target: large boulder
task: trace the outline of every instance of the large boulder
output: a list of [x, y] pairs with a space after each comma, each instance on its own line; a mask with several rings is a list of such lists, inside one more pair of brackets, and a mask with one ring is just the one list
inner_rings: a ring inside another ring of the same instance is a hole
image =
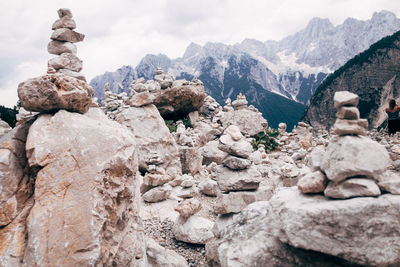
[[137, 144], [137, 148], [139, 160], [139, 168], [146, 171], [149, 167], [149, 165], [157, 165], [165, 169], [167, 174], [174, 177], [181, 173], [181, 167], [179, 150], [174, 138], [170, 133], [163, 119], [157, 109], [154, 105], [146, 105], [148, 106], [136, 107], [132, 107], [125, 109], [117, 116], [116, 120], [131, 129], [135, 137]]
[[139, 205], [140, 201], [139, 186], [136, 178], [138, 169], [135, 140], [131, 132], [119, 124], [110, 120], [97, 108], [92, 108], [84, 115], [61, 110], [52, 116], [48, 114], [39, 116], [29, 130], [26, 146], [28, 160], [30, 167], [40, 169], [36, 176], [34, 198], [35, 202], [27, 219], [27, 235], [25, 259], [26, 266], [90, 266], [94, 265], [113, 266], [131, 266], [145, 260], [143, 234], [140, 228]]
[[376, 198], [368, 197], [331, 201], [320, 195], [308, 196], [300, 193], [296, 187], [280, 189], [269, 202], [262, 201], [251, 204], [240, 213], [232, 217], [225, 222], [223, 227], [217, 227], [216, 240], [210, 241], [206, 246], [208, 262], [217, 266], [354, 266], [358, 264], [368, 266], [397, 266], [400, 262], [400, 228], [398, 222], [398, 211], [400, 207], [400, 196], [386, 194]]
[[5, 134], [11, 130], [11, 128], [8, 124], [8, 123], [0, 119], [0, 137]]
[[193, 215], [187, 219], [180, 216], [177, 219], [174, 225], [173, 230], [176, 239], [185, 242], [193, 244], [204, 244], [212, 238], [215, 237], [211, 230], [214, 224], [213, 222], [206, 218], [197, 215]]
[[61, 109], [82, 113], [87, 112], [92, 102], [94, 91], [87, 83], [65, 75], [59, 74], [49, 74], [41, 76], [35, 78], [29, 79], [19, 84], [18, 89], [18, 94], [22, 107], [29, 111], [35, 111], [40, 112], [53, 111]]
[[374, 141], [366, 137], [360, 136], [343, 136], [330, 142], [323, 157], [320, 168], [326, 175], [328, 179], [335, 182], [339, 182], [347, 178], [357, 176], [367, 176], [371, 178], [376, 177], [385, 171], [389, 165], [390, 159], [389, 155], [385, 147]]
[[163, 117], [177, 117], [179, 118], [190, 113], [191, 112], [197, 110], [202, 106], [204, 99], [206, 95], [204, 90], [204, 86], [200, 85], [183, 85], [183, 86], [168, 88], [164, 90], [158, 90], [153, 92], [155, 97], [153, 102], [160, 112]]
[[235, 125], [239, 127], [241, 132], [245, 135], [253, 136], [263, 131], [268, 128], [268, 124], [267, 120], [263, 117], [261, 113], [256, 112], [249, 109], [238, 109], [240, 110], [235, 110], [227, 112], [226, 111], [221, 119], [224, 129], [231, 125]]

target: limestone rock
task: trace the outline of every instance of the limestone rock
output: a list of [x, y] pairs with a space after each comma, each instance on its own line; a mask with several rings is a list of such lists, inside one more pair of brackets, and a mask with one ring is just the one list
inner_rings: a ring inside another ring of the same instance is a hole
[[364, 136], [368, 134], [367, 130], [368, 126], [368, 122], [366, 119], [352, 120], [337, 119], [334, 125], [334, 129], [335, 133], [341, 136], [344, 135], [362, 135]]
[[67, 28], [59, 28], [61, 29], [57, 29], [52, 33], [51, 38], [53, 40], [69, 42], [74, 43], [79, 42], [84, 40], [85, 35], [69, 29]]
[[241, 211], [248, 205], [253, 202], [258, 201], [256, 197], [257, 196], [255, 192], [248, 192], [243, 191], [239, 192], [230, 192], [227, 194], [223, 194], [219, 195], [216, 201], [216, 205], [214, 207], [214, 211], [216, 214], [220, 214], [237, 213]]
[[30, 121], [17, 126], [6, 134], [0, 137], [0, 228], [12, 223], [25, 206], [25, 202], [29, 199], [33, 192], [34, 177], [30, 176], [26, 168], [27, 164], [25, 146], [26, 138], [28, 134], [28, 131], [33, 121]]
[[169, 249], [166, 249], [161, 246], [152, 238], [148, 238], [146, 244], [147, 242], [146, 248], [147, 260], [147, 266], [152, 267], [168, 266], [179, 267], [187, 267], [189, 266], [184, 258], [174, 251]]
[[328, 183], [327, 179], [323, 173], [319, 171], [315, 171], [317, 172], [310, 173], [300, 178], [297, 185], [299, 190], [303, 193], [319, 193], [324, 192], [325, 189]]
[[57, 12], [59, 16], [59, 18], [62, 18], [66, 16], [71, 17], [72, 17], [72, 11], [71, 13], [70, 9], [66, 8], [61, 8], [57, 10]]
[[180, 160], [182, 167], [182, 173], [189, 173], [192, 175], [196, 174], [201, 168], [203, 159], [201, 150], [196, 147], [188, 147], [184, 146], [186, 147], [180, 147], [179, 150], [180, 156]]
[[257, 169], [254, 165], [249, 168], [241, 171], [234, 171], [222, 166], [218, 166], [216, 169], [216, 177], [219, 187], [222, 192], [257, 189], [262, 179], [261, 173]]
[[139, 185], [136, 178], [137, 170], [137, 162], [134, 136], [124, 127], [110, 120], [97, 108], [92, 108], [84, 115], [61, 110], [52, 116], [48, 114], [39, 116], [30, 128], [26, 144], [28, 160], [31, 167], [42, 167], [36, 176], [34, 197], [35, 201], [27, 220], [27, 239], [25, 261], [26, 266], [57, 266], [66, 265], [70, 266], [98, 264], [108, 266], [113, 265], [124, 266], [138, 263], [145, 257], [143, 235], [139, 213]]
[[223, 160], [222, 164], [226, 167], [230, 168], [232, 170], [241, 170], [249, 168], [251, 165], [251, 161], [247, 159], [240, 158], [232, 156], [228, 156]]
[[229, 155], [228, 153], [223, 151], [218, 148], [219, 141], [216, 140], [208, 142], [202, 149], [203, 163], [205, 165], [211, 164], [209, 163], [214, 162], [218, 164], [222, 164], [222, 161]]
[[131, 129], [135, 136], [139, 160], [139, 167], [144, 170], [147, 170], [149, 165], [156, 165], [161, 167], [166, 170], [166, 173], [172, 177], [174, 177], [180, 174], [182, 169], [180, 161], [178, 148], [174, 139], [157, 109], [154, 105], [146, 105], [148, 106], [136, 107], [132, 107], [125, 109], [117, 116], [116, 120]]
[[150, 92], [140, 92], [142, 93], [137, 93], [131, 96], [131, 97], [128, 102], [131, 106], [136, 107], [140, 107], [146, 105], [152, 104], [154, 100], [154, 95], [149, 93]]
[[324, 156], [325, 152], [324, 148], [320, 147], [316, 147], [306, 156], [305, 160], [308, 167], [309, 166], [313, 172], [320, 170], [321, 163]]
[[153, 92], [155, 98], [154, 100], [154, 104], [158, 109], [162, 116], [176, 116], [184, 114], [189, 114], [190, 112], [198, 110], [201, 106], [203, 102], [206, 95], [204, 90], [204, 86], [200, 85], [186, 85], [188, 86], [183, 86], [165, 89], [166, 90], [158, 90]]
[[0, 137], [8, 132], [12, 129], [6, 122], [0, 119]]
[[366, 137], [360, 136], [344, 136], [333, 141], [328, 145], [321, 164], [321, 169], [326, 175], [328, 179], [335, 182], [339, 182], [347, 178], [357, 176], [365, 176], [374, 177], [381, 174], [386, 170], [390, 160], [389, 155], [385, 148], [377, 142], [373, 141]]
[[73, 20], [71, 16], [65, 16], [55, 21], [52, 26], [52, 30], [56, 30], [62, 28], [67, 28], [71, 30], [75, 29], [76, 28], [76, 24], [74, 20]]
[[161, 89], [165, 89], [170, 87], [172, 86], [175, 79], [173, 75], [161, 73], [155, 75], [154, 80], [160, 84]]
[[45, 111], [51, 111], [61, 109], [83, 113], [87, 112], [92, 102], [92, 97], [95, 91], [88, 84], [74, 78], [59, 74], [50, 74], [26, 80], [18, 85], [18, 95], [22, 105], [27, 111], [36, 111], [40, 112]]
[[165, 174], [160, 174], [147, 172], [144, 177], [142, 182], [148, 186], [153, 187], [157, 186], [162, 185], [169, 182], [169, 181], [173, 180], [173, 177], [170, 176]]
[[207, 179], [199, 183], [199, 188], [202, 193], [208, 196], [216, 196], [218, 195], [220, 191], [217, 182], [211, 179]]
[[324, 192], [326, 197], [334, 198], [339, 199], [345, 199], [353, 197], [362, 197], [375, 196], [379, 196], [381, 193], [378, 186], [372, 179], [358, 178], [350, 178], [343, 181], [336, 183], [330, 182]]
[[316, 251], [342, 258], [356, 264], [375, 266], [384, 266], [397, 265], [400, 261], [400, 256], [398, 252], [400, 248], [400, 229], [398, 223], [398, 211], [400, 207], [400, 196], [390, 195], [391, 194], [382, 195], [377, 198], [366, 197], [332, 201], [320, 196], [307, 197], [292, 189], [286, 189], [278, 193], [271, 201], [275, 210], [273, 214], [279, 214], [281, 229], [280, 240], [295, 247]]
[[166, 185], [156, 187], [149, 190], [144, 194], [143, 195], [142, 197], [144, 201], [151, 203], [159, 202], [165, 200], [170, 196], [172, 189], [168, 184], [164, 184]]
[[178, 217], [174, 225], [173, 230], [174, 235], [177, 240], [193, 244], [205, 244], [209, 240], [214, 237], [214, 235], [211, 230], [214, 224], [214, 223], [207, 219], [196, 215], [194, 215], [186, 220], [182, 217]]
[[360, 113], [357, 107], [355, 107], [341, 106], [338, 110], [336, 114], [336, 117], [340, 119], [352, 120], [356, 120], [360, 119]]
[[69, 42], [65, 42], [53, 40], [51, 41], [50, 41], [47, 48], [49, 53], [52, 54], [56, 55], [60, 55], [64, 53], [70, 53], [74, 55], [78, 54], [77, 53], [77, 48], [75, 44]]
[[52, 67], [56, 70], [62, 69], [66, 69], [74, 71], [79, 72], [82, 70], [82, 60], [81, 60], [76, 56], [70, 53], [64, 53], [59, 56], [51, 59], [50, 59], [48, 63], [48, 66]]
[[351, 106], [356, 107], [358, 104], [359, 100], [359, 96], [356, 94], [352, 93], [348, 91], [336, 91], [334, 97], [334, 107], [338, 110], [340, 107], [345, 106]]
[[60, 69], [56, 72], [59, 74], [62, 74], [67, 76], [75, 78], [82, 81], [86, 82], [86, 79], [84, 75], [79, 73], [79, 72], [74, 71], [67, 69]]
[[225, 112], [221, 120], [224, 128], [226, 128], [231, 125], [235, 125], [238, 126], [241, 132], [246, 135], [252, 136], [257, 134], [263, 131], [268, 128], [268, 122], [260, 113], [252, 111], [248, 109], [239, 109], [241, 110], [236, 110], [229, 112]]
[[392, 194], [400, 195], [400, 177], [399, 173], [391, 171], [387, 171], [376, 177], [377, 183], [378, 181], [378, 186], [383, 190]]
[[180, 216], [184, 218], [188, 218], [196, 213], [201, 210], [201, 205], [200, 201], [194, 198], [190, 199], [185, 200], [176, 206], [174, 209], [176, 211], [180, 214]]
[[223, 151], [228, 153], [231, 155], [240, 157], [245, 158], [249, 158], [252, 152], [253, 152], [253, 148], [251, 144], [245, 139], [244, 138], [239, 141], [234, 141], [231, 137], [230, 135], [226, 135], [224, 134], [219, 140], [218, 148]]

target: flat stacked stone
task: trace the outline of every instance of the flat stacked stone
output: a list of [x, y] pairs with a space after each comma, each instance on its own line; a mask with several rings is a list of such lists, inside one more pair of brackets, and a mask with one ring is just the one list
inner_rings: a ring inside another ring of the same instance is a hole
[[85, 35], [74, 31], [76, 24], [72, 17], [72, 12], [68, 9], [63, 8], [58, 10], [59, 19], [53, 23], [52, 28], [54, 31], [51, 36], [52, 41], [49, 42], [48, 47], [48, 52], [58, 56], [49, 60], [48, 65], [48, 74], [57, 73], [62, 73], [62, 74], [86, 81], [85, 77], [79, 73], [82, 69], [82, 61], [76, 56], [77, 50], [75, 43], [78, 42], [83, 41]]
[[248, 103], [247, 98], [246, 100], [246, 96], [245, 96], [241, 93], [240, 92], [238, 96], [237, 94], [237, 98], [236, 100], [232, 102], [232, 105], [235, 110], [240, 110], [238, 109], [246, 108]]

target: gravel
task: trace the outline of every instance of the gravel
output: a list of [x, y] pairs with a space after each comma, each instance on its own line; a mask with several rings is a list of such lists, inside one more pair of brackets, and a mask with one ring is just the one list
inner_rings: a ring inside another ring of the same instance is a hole
[[190, 266], [207, 266], [206, 262], [205, 251], [205, 245], [198, 245], [190, 244], [176, 240], [172, 230], [174, 222], [167, 220], [162, 221], [158, 218], [154, 218], [143, 221], [145, 232], [147, 236], [152, 238], [165, 248], [173, 250], [185, 258], [189, 265]]

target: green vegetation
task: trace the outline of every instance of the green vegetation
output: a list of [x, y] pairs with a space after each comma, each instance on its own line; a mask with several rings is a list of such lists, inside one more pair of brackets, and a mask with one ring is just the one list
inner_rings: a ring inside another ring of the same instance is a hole
[[257, 150], [259, 145], [263, 145], [265, 149], [266, 152], [268, 153], [274, 150], [278, 145], [276, 138], [279, 134], [277, 129], [269, 128], [267, 132], [268, 133], [260, 132], [254, 136], [252, 136], [253, 139], [252, 144], [254, 149]]
[[15, 105], [13, 109], [5, 107], [0, 105], [0, 119], [8, 123], [11, 127], [15, 127], [16, 122], [17, 122], [16, 118], [16, 114], [18, 114], [18, 109]]
[[177, 121], [182, 120], [183, 124], [184, 124], [185, 128], [193, 128], [193, 126], [190, 121], [189, 116], [185, 116], [183, 119], [171, 120], [164, 120], [166, 125], [171, 133], [174, 132], [176, 132], [177, 128]]

